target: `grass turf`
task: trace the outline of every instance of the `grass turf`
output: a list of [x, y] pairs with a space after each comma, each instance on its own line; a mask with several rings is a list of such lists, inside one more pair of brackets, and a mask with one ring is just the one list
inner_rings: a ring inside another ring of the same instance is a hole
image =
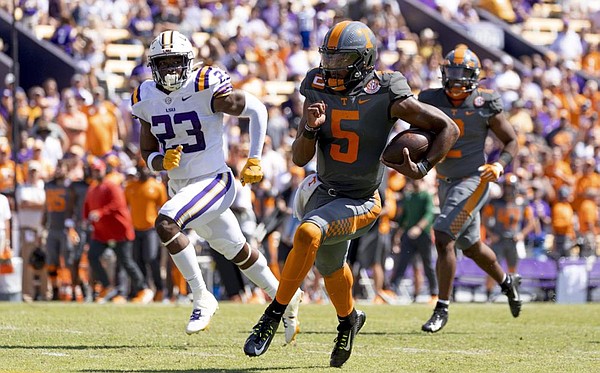
[[[256, 359], [244, 356], [242, 346], [252, 327], [262, 313], [264, 306], [221, 303], [208, 331], [189, 337], [183, 332], [191, 307], [159, 304], [146, 306], [49, 303], [40, 302], [31, 304], [0, 303], [0, 372], [302, 372], [333, 371], [328, 365], [337, 323], [332, 305], [302, 305], [300, 311], [301, 333], [295, 346], [282, 346], [284, 341], [282, 324], [267, 354]], [[450, 321], [440, 333], [427, 334], [420, 331], [421, 324], [429, 318], [432, 308], [426, 305], [392, 306], [359, 305], [367, 313], [367, 321], [355, 342], [352, 356], [342, 369], [354, 372], [600, 372], [600, 304], [562, 305], [547, 303], [526, 303], [520, 317], [513, 320], [506, 304], [453, 303], [450, 309]]]

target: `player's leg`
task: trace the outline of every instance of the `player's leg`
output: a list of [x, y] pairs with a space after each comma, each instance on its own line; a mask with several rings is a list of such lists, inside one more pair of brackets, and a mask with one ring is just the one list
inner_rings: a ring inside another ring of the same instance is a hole
[[197, 259], [195, 247], [182, 231], [188, 224], [196, 222], [198, 216], [216, 216], [218, 212], [207, 211], [222, 203], [222, 196], [234, 188], [230, 173], [222, 173], [210, 178], [184, 181], [171, 180], [169, 185], [172, 198], [163, 205], [155, 222], [155, 229], [162, 243], [167, 249], [174, 263], [191, 288], [193, 299], [193, 310], [185, 332], [190, 334], [205, 330], [208, 326], [213, 315], [218, 308], [218, 302], [207, 288]]
[[[478, 215], [481, 208], [487, 199], [488, 191], [488, 183], [482, 183], [477, 175], [469, 178], [452, 181], [439, 180], [438, 192], [441, 203], [441, 212], [434, 222], [435, 244], [438, 257], [436, 264], [436, 271], [438, 279], [439, 297], [433, 313], [429, 320], [422, 326], [422, 330], [428, 332], [436, 332], [442, 329], [448, 321], [448, 310], [456, 268], [455, 245], [458, 249], [468, 247], [468, 245], [458, 245], [456, 241], [459, 237], [464, 241], [475, 242], [479, 240], [479, 221], [474, 222], [474, 217]], [[466, 233], [472, 232], [473, 238], [470, 234], [465, 238]]]
[[501, 286], [502, 291], [508, 298], [510, 310], [513, 317], [518, 317], [521, 309], [522, 303], [519, 292], [520, 276], [516, 274], [508, 274], [503, 270], [498, 261], [496, 255], [492, 249], [480, 241], [477, 242], [465, 250], [463, 250], [464, 255], [471, 259]]
[[[255, 284], [268, 294], [271, 299], [275, 299], [276, 293], [279, 286], [279, 282], [268, 265], [266, 258], [261, 252], [247, 243], [236, 218], [229, 208], [205, 224], [200, 224], [196, 221], [190, 225], [195, 228], [199, 235], [207, 240], [211, 247], [233, 263], [237, 265], [241, 272]], [[284, 323], [286, 327], [286, 343], [292, 342], [299, 330], [297, 321], [298, 307], [302, 297], [302, 292], [298, 286], [291, 295], [283, 312]]]

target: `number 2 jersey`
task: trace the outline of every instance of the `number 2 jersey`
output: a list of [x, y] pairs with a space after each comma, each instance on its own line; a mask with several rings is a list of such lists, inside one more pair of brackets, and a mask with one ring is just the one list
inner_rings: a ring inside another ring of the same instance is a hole
[[476, 89], [458, 106], [454, 107], [445, 93], [443, 88], [423, 90], [419, 95], [419, 100], [423, 102], [437, 107], [450, 117], [458, 125], [460, 132], [459, 138], [443, 160], [436, 165], [436, 170], [442, 177], [457, 178], [463, 178], [478, 173], [477, 169], [486, 162], [484, 148], [489, 128], [489, 118], [499, 113], [503, 110], [501, 99], [499, 94], [490, 90]]
[[370, 72], [349, 94], [341, 95], [326, 89], [320, 69], [314, 69], [308, 72], [301, 85], [300, 91], [310, 103], [322, 101], [326, 104], [326, 115], [327, 119], [318, 132], [317, 157], [317, 174], [327, 189], [332, 188], [341, 196], [353, 198], [368, 198], [377, 190], [382, 178], [385, 167], [380, 163], [380, 157], [388, 141], [389, 134], [397, 119], [389, 116], [391, 103], [398, 99], [409, 97], [412, 93], [404, 76], [398, 72]]
[[192, 72], [181, 88], [168, 94], [159, 89], [153, 80], [145, 80], [133, 93], [131, 99], [132, 111], [133, 115], [149, 123], [151, 127], [151, 131], [158, 141], [163, 153], [168, 149], [175, 148], [179, 145], [183, 145], [180, 166], [167, 172], [170, 179], [188, 179], [200, 176], [227, 171], [224, 148], [223, 113], [215, 113], [213, 109], [213, 102], [215, 98], [224, 97], [232, 93], [232, 86], [230, 76], [221, 69], [210, 66], [205, 66], [200, 69]]

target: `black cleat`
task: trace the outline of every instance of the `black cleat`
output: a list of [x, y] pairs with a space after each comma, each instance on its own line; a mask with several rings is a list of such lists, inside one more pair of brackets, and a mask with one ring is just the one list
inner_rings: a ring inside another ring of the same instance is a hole
[[422, 325], [422, 331], [433, 333], [437, 332], [443, 328], [446, 324], [448, 320], [448, 308], [436, 307], [431, 317], [426, 323]]
[[509, 281], [508, 281], [507, 285], [502, 287], [502, 293], [507, 296], [510, 309], [512, 316], [516, 318], [519, 316], [521, 310], [522, 302], [520, 297], [519, 288], [521, 281], [521, 276], [517, 274], [509, 274], [508, 277]]
[[246, 339], [244, 346], [244, 351], [247, 356], [259, 356], [265, 353], [273, 339], [279, 325], [279, 321], [276, 320], [264, 314], [253, 328], [253, 333]]
[[341, 367], [350, 357], [354, 340], [364, 324], [366, 320], [366, 315], [363, 311], [357, 310], [356, 322], [352, 325], [351, 329], [347, 330], [338, 331], [338, 336], [334, 341], [335, 345], [330, 358], [330, 367]]

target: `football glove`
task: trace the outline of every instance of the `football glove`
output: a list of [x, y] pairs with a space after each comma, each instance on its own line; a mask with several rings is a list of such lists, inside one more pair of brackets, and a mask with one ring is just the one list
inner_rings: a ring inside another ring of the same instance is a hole
[[256, 183], [261, 181], [263, 177], [263, 173], [260, 164], [260, 160], [255, 158], [249, 158], [246, 163], [241, 172], [240, 177], [240, 181], [244, 187], [246, 183], [251, 184]]
[[180, 162], [182, 150], [183, 149], [182, 145], [178, 145], [175, 149], [167, 149], [163, 159], [163, 168], [168, 171], [178, 167]]
[[479, 167], [478, 170], [480, 173], [481, 180], [487, 182], [492, 182], [497, 181], [504, 171], [503, 166], [498, 162], [491, 164], [485, 164]]

